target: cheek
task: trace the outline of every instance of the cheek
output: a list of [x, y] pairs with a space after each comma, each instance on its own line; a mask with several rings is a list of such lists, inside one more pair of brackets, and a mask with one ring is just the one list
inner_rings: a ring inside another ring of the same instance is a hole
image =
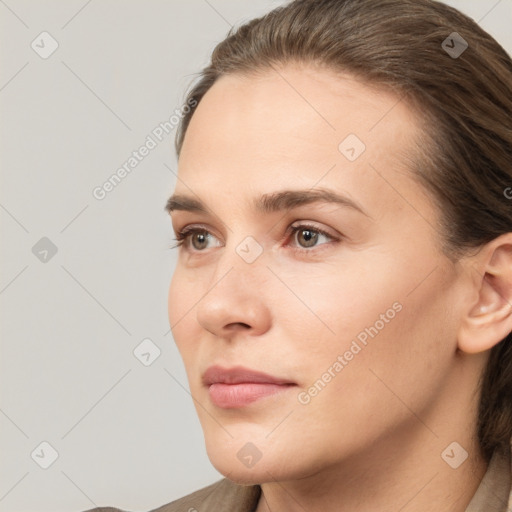
[[176, 270], [173, 275], [169, 286], [168, 293], [168, 313], [169, 323], [172, 329], [180, 316], [180, 304], [179, 297], [182, 293], [186, 293], [186, 289], [181, 285], [179, 276]]
[[[422, 282], [428, 273], [416, 258], [408, 258], [402, 266], [396, 254], [365, 259], [362, 254], [357, 265], [343, 266], [343, 262], [338, 262], [327, 273], [324, 267], [310, 270], [305, 278], [286, 281], [295, 283], [293, 289], [295, 296], [281, 297], [280, 318], [287, 323], [286, 328], [293, 335], [296, 353], [307, 354], [306, 382], [314, 382], [337, 361], [338, 356], [347, 355], [346, 374], [369, 382], [377, 378], [368, 369], [380, 370], [387, 379], [395, 380], [396, 375], [408, 376], [403, 381], [415, 383], [415, 376], [421, 374], [435, 376], [436, 368], [448, 364], [455, 341], [449, 313], [449, 278], [440, 267]], [[437, 266], [433, 257], [429, 271]]]
[[337, 277], [331, 276], [330, 282], [322, 282], [322, 293], [315, 291], [308, 294], [309, 305], [335, 332], [335, 336], [310, 314], [301, 313], [300, 329], [296, 328], [295, 334], [302, 345], [296, 353], [302, 356], [296, 360], [302, 379], [299, 412], [303, 423], [311, 425], [312, 437], [321, 428], [324, 436], [329, 436], [333, 446], [342, 447], [344, 443], [365, 442], [378, 436], [404, 422], [415, 421], [409, 410], [421, 413], [439, 395], [449, 374], [454, 348], [453, 339], [454, 323], [448, 310], [450, 291], [443, 285], [450, 279], [440, 273], [433, 275], [412, 293], [416, 283], [404, 277], [400, 282], [388, 271], [363, 278], [363, 273], [344, 273]]
[[194, 294], [194, 286], [191, 279], [187, 278], [184, 273], [177, 268], [173, 275], [169, 286], [168, 295], [168, 314], [169, 322], [174, 340], [180, 352], [185, 359], [184, 349], [191, 345], [190, 341], [195, 337], [190, 335], [194, 327], [195, 310], [191, 307], [198, 301]]
[[[456, 348], [456, 324], [450, 312], [450, 291], [445, 283], [450, 279], [439, 269], [415, 289], [418, 280], [405, 280], [401, 283], [379, 283], [386, 292], [380, 292], [380, 301], [375, 301], [370, 310], [371, 315], [365, 315], [366, 325], [360, 326], [359, 334], [355, 334], [356, 340], [361, 333], [367, 341], [365, 345], [359, 344], [363, 350], [353, 358], [358, 360], [347, 374], [347, 378], [354, 378], [358, 381], [353, 398], [356, 401], [373, 400], [375, 407], [379, 407], [378, 403], [385, 395], [390, 406], [395, 403], [398, 413], [402, 414], [400, 403], [404, 402], [414, 410], [422, 410], [439, 392], [448, 376]], [[388, 308], [393, 304], [399, 307], [392, 313]]]
[[187, 321], [193, 312], [191, 309], [199, 300], [204, 291], [201, 294], [201, 286], [204, 281], [204, 277], [193, 271], [183, 268], [178, 262], [171, 279], [168, 291], [168, 309], [169, 319], [173, 325]]
[[[381, 314], [388, 312], [388, 317], [394, 318], [398, 315], [392, 305], [404, 297], [403, 287], [388, 269], [380, 271], [374, 262], [361, 260], [357, 265], [347, 256], [345, 265], [343, 259], [329, 266], [310, 267], [307, 272], [293, 275], [291, 271], [281, 273], [285, 282], [290, 283], [292, 293], [284, 288], [280, 293], [280, 314], [278, 318], [280, 322], [290, 322], [289, 327], [295, 326], [296, 331], [308, 333], [297, 338], [297, 343], [301, 340], [311, 345], [314, 350], [318, 348], [331, 355], [343, 349], [350, 340], [379, 320]], [[315, 336], [323, 339], [323, 344], [314, 344]]]

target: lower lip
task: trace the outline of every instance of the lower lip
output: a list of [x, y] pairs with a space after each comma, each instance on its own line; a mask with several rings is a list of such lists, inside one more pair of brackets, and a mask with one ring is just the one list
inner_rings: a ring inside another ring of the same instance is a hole
[[239, 408], [266, 397], [279, 393], [288, 389], [294, 385], [281, 385], [266, 383], [248, 383], [232, 384], [217, 383], [209, 385], [209, 394], [213, 403], [219, 407], [224, 408]]

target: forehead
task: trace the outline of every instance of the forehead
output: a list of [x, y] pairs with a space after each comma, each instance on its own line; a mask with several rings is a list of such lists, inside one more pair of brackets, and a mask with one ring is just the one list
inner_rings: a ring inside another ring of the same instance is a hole
[[[409, 169], [412, 145], [420, 133], [415, 113], [399, 96], [364, 83], [351, 76], [316, 67], [288, 65], [283, 67], [270, 69], [257, 75], [226, 75], [220, 78], [205, 95], [195, 111], [188, 128], [179, 161], [179, 177], [175, 192], [185, 194], [188, 187], [205, 198], [221, 188], [228, 190], [266, 191], [288, 188], [292, 185], [312, 188], [317, 183], [372, 196], [375, 188], [385, 188], [385, 175], [397, 170]], [[368, 197], [381, 202], [382, 197]]]
[[312, 161], [327, 156], [339, 156], [339, 144], [350, 134], [355, 134], [378, 159], [384, 155], [374, 154], [392, 140], [393, 148], [384, 150], [386, 155], [393, 155], [411, 140], [416, 131], [417, 118], [399, 96], [362, 82], [349, 75], [336, 72], [316, 66], [289, 65], [249, 75], [232, 74], [221, 77], [207, 92], [198, 106], [189, 125], [180, 157], [180, 163], [184, 168], [191, 158], [200, 160], [203, 155], [221, 160], [259, 158], [284, 157], [287, 161], [307, 159]]

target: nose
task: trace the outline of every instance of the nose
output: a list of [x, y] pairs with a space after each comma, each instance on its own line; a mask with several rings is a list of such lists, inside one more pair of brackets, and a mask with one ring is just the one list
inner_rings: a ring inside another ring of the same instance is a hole
[[271, 313], [268, 302], [264, 298], [269, 296], [265, 286], [269, 281], [268, 277], [262, 279], [262, 273], [270, 273], [264, 264], [248, 263], [242, 261], [236, 253], [235, 258], [231, 258], [227, 265], [218, 266], [211, 283], [196, 309], [197, 321], [203, 328], [220, 338], [232, 338], [239, 334], [246, 336], [256, 336], [264, 334], [271, 327]]

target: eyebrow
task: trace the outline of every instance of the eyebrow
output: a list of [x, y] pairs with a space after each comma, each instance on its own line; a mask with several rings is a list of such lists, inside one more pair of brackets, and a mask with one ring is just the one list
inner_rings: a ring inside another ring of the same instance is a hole
[[[353, 209], [370, 218], [371, 217], [357, 202], [346, 196], [327, 189], [315, 189], [313, 190], [286, 190], [263, 195], [259, 198], [253, 201], [253, 206], [256, 211], [263, 213], [270, 213], [289, 210], [313, 203], [322, 202], [335, 204]], [[169, 213], [179, 210], [183, 211], [203, 213], [208, 213], [207, 207], [200, 201], [190, 196], [175, 194], [169, 198], [164, 209]]]

